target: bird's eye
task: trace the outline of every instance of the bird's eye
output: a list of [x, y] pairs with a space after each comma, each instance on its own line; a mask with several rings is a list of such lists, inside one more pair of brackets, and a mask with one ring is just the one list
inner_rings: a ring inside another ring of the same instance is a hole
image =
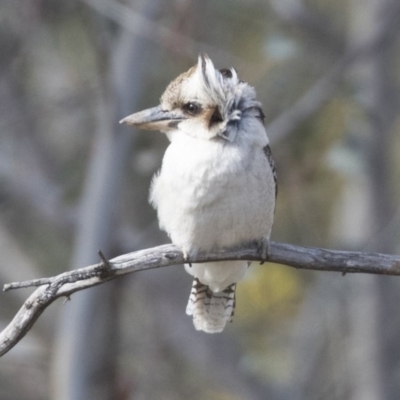
[[194, 115], [198, 114], [201, 110], [201, 106], [194, 102], [188, 102], [183, 106], [183, 110], [190, 115]]

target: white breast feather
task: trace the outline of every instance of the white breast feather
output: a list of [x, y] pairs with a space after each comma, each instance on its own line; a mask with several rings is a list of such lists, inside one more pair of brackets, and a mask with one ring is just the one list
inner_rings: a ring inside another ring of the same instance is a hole
[[[246, 148], [224, 142], [194, 139], [188, 136], [182, 136], [177, 140], [173, 140], [165, 154], [160, 173], [155, 177], [151, 188], [150, 201], [158, 211], [160, 227], [168, 233], [173, 243], [180, 246], [188, 255], [236, 246], [264, 238], [269, 238], [272, 225], [275, 202], [275, 190], [271, 169], [261, 147]], [[242, 279], [247, 267], [247, 262], [238, 262], [195, 264], [191, 267], [186, 266], [186, 270], [191, 274], [198, 277], [202, 283], [210, 286], [211, 290], [219, 292], [231, 284]]]

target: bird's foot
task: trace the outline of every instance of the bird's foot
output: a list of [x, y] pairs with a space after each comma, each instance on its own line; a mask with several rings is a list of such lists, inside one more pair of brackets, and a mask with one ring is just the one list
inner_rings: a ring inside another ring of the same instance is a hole
[[186, 251], [183, 251], [183, 256], [185, 263], [189, 265], [190, 269], [192, 266], [192, 265], [190, 261], [189, 262], [189, 257]]
[[264, 238], [260, 240], [258, 244], [258, 250], [261, 256], [261, 260], [260, 265], [264, 264], [267, 260], [268, 262], [270, 251], [270, 241], [268, 238]]

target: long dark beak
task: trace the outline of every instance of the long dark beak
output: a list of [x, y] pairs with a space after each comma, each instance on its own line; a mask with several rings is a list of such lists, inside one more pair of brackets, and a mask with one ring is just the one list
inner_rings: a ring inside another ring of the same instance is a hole
[[152, 108], [141, 111], [131, 115], [125, 118], [120, 121], [121, 124], [125, 124], [133, 126], [139, 129], [167, 131], [177, 126], [177, 124], [186, 118], [184, 114], [180, 110], [174, 111], [166, 111], [162, 110], [161, 106], [157, 106]]

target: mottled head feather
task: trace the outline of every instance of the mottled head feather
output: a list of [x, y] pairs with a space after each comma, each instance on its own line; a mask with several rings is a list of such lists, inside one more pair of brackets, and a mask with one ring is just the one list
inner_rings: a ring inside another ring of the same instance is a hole
[[239, 79], [237, 73], [233, 68], [219, 70], [215, 68], [213, 63], [207, 55], [203, 54], [199, 56], [197, 65], [182, 74], [169, 84], [161, 99], [161, 104], [164, 109], [170, 110], [183, 107], [190, 102], [198, 104], [202, 112], [192, 118], [196, 118], [197, 126], [202, 123], [208, 131], [208, 136], [212, 137], [217, 135], [232, 142], [240, 126], [240, 121], [247, 116], [254, 116], [262, 120], [263, 116], [261, 105], [256, 99], [255, 90], [249, 85]]

